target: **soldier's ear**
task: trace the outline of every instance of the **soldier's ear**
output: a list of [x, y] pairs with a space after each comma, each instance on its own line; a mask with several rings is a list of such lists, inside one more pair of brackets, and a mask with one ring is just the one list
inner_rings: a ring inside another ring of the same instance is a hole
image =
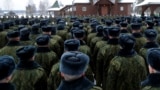
[[61, 77], [64, 77], [64, 73], [61, 72]]

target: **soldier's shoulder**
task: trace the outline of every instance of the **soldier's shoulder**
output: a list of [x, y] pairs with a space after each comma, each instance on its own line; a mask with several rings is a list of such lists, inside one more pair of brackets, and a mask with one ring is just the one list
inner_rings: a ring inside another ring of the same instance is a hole
[[97, 86], [93, 86], [90, 90], [102, 90], [102, 88]]
[[[143, 90], [152, 90], [152, 88], [152, 86], [146, 86], [141, 89]], [[158, 89], [153, 89], [154, 90], [160, 90]]]

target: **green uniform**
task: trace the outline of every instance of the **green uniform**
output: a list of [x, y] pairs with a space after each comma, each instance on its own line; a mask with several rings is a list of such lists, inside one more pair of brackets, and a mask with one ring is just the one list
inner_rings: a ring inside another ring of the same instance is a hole
[[8, 41], [6, 36], [7, 34], [7, 32], [5, 31], [1, 31], [0, 34], [0, 39], [1, 43], [0, 44], [0, 48], [4, 47], [7, 43], [7, 41]]
[[9, 41], [7, 44], [7, 45], [0, 49], [0, 56], [5, 55], [9, 55], [14, 57], [15, 61], [15, 63], [18, 63], [18, 59], [16, 55], [16, 50], [20, 48], [21, 47], [22, 47], [20, 43], [17, 41]]
[[118, 39], [109, 39], [108, 43], [106, 44], [108, 45], [106, 45], [100, 49], [97, 56], [96, 69], [96, 77], [97, 85], [100, 86], [101, 86], [102, 83], [102, 87], [104, 83], [103, 82], [106, 77], [103, 77], [105, 73], [104, 70], [107, 71], [108, 71], [108, 67], [110, 62], [115, 55], [117, 55], [117, 53], [118, 53], [120, 49], [120, 45], [118, 43]]
[[37, 51], [35, 55], [35, 60], [43, 67], [47, 74], [48, 76], [50, 72], [53, 65], [58, 62], [58, 58], [55, 52], [51, 51], [48, 47], [39, 47], [38, 46]]
[[127, 50], [121, 50], [118, 55], [114, 57], [111, 61], [109, 67], [107, 75], [106, 73], [107, 79], [105, 80], [106, 82], [106, 84], [104, 85], [106, 89], [103, 90], [140, 90], [140, 82], [146, 78], [146, 68], [144, 59], [140, 56], [134, 51], [128, 52], [125, 51]]
[[66, 40], [67, 39], [68, 31], [66, 30], [57, 30], [57, 33], [56, 34], [60, 36], [63, 40]]
[[16, 69], [14, 73], [13, 74], [11, 81], [16, 87], [16, 90], [47, 90], [47, 78], [46, 74], [44, 70], [40, 65], [33, 61], [31, 62], [32, 61], [28, 62], [22, 64], [21, 62], [18, 64]]
[[90, 45], [92, 38], [96, 36], [96, 33], [90, 33], [89, 35], [88, 33], [87, 40], [87, 45]]
[[132, 34], [135, 38], [136, 39], [136, 43], [134, 49], [137, 51], [135, 52], [139, 52], [139, 50], [143, 47], [146, 42], [145, 36], [144, 38], [141, 33], [135, 33], [137, 34]]

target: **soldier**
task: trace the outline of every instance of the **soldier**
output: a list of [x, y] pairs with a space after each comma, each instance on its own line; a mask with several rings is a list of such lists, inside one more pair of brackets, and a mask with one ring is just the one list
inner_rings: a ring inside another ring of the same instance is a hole
[[122, 35], [121, 35], [119, 39], [119, 44], [120, 44], [122, 48], [119, 52], [118, 55], [113, 58], [110, 63], [108, 71], [107, 76], [105, 87], [106, 87], [105, 90], [140, 90], [140, 82], [146, 78], [146, 68], [144, 59], [136, 53], [137, 52], [133, 49], [135, 45], [135, 41], [136, 42], [134, 37], [130, 35], [126, 34]]
[[20, 43], [23, 45], [33, 45], [33, 41], [31, 40], [29, 36], [30, 36], [30, 30], [27, 28], [22, 28], [20, 31]]
[[6, 35], [7, 37], [7, 33], [8, 32], [4, 31], [4, 26], [1, 22], [0, 27], [0, 41], [1, 41], [0, 45], [0, 49], [6, 45], [8, 40], [7, 39]]
[[108, 70], [108, 67], [111, 60], [116, 54], [117, 56], [118, 51], [120, 50], [120, 46], [118, 42], [118, 40], [120, 33], [120, 28], [113, 26], [114, 27], [110, 27], [108, 30], [108, 35], [109, 39], [107, 43], [103, 48], [102, 46], [98, 53], [96, 63], [95, 61], [96, 67], [95, 66], [96, 70], [96, 77], [97, 85], [100, 86], [102, 85], [102, 87], [104, 83], [105, 85], [105, 81], [102, 81], [107, 77], [105, 76], [104, 78], [105, 72], [109, 71]]
[[56, 53], [50, 50], [52, 49], [49, 48], [49, 44], [50, 38], [48, 35], [42, 35], [38, 37], [37, 37], [36, 41], [37, 47], [37, 51], [35, 55], [35, 61], [36, 61], [43, 67], [47, 74], [48, 77], [50, 72], [51, 71], [51, 67], [56, 63], [58, 62], [58, 57]]
[[32, 27], [30, 35], [30, 39], [31, 37], [32, 41], [35, 41], [37, 36], [40, 35], [40, 31], [39, 28], [40, 28], [39, 24], [33, 24]]
[[87, 41], [87, 45], [90, 45], [91, 39], [96, 36], [96, 25], [98, 25], [94, 22], [95, 23], [91, 23], [90, 28], [91, 26], [91, 31], [90, 32], [88, 31]]
[[64, 25], [62, 24], [58, 24], [57, 27], [57, 36], [58, 34], [61, 38], [62, 37], [63, 40], [65, 40], [69, 37], [67, 37], [68, 33], [68, 31], [66, 30]]
[[160, 53], [160, 49], [156, 48], [152, 48], [148, 50], [147, 53], [147, 61], [149, 70], [149, 74], [150, 73], [146, 79], [147, 80], [145, 80], [142, 82], [141, 83], [142, 89], [140, 90], [160, 90], [160, 86], [159, 88], [160, 84], [160, 58], [159, 57]]
[[19, 59], [19, 63], [17, 65], [15, 72], [14, 71], [13, 76], [11, 80], [12, 83], [15, 84], [17, 90], [46, 90], [47, 88], [47, 77], [45, 72], [43, 68], [36, 62], [34, 60], [36, 49], [34, 46], [25, 46], [21, 48], [16, 51], [16, 54]]
[[16, 53], [16, 50], [21, 47], [20, 40], [20, 35], [19, 31], [11, 31], [7, 33], [8, 42], [7, 45], [0, 49], [0, 56], [3, 55], [9, 55], [14, 57], [16, 64], [18, 61], [18, 59], [15, 53]]
[[15, 59], [11, 56], [5, 55], [4, 56], [0, 56], [0, 74], [1, 72], [0, 77], [0, 90], [16, 90], [14, 85], [8, 82], [11, 80], [12, 76], [12, 74], [16, 66], [14, 60]]
[[119, 32], [124, 34], [125, 33], [129, 33], [128, 29], [127, 28], [128, 25], [127, 22], [122, 22], [120, 23], [121, 29], [120, 28], [121, 31]]
[[96, 32], [97, 32], [96, 36], [91, 39], [90, 43], [89, 47], [90, 45], [91, 51], [92, 52], [94, 52], [94, 48], [97, 42], [101, 40], [102, 40], [103, 36], [103, 26], [101, 25], [97, 25], [96, 28]]
[[59, 42], [55, 39], [57, 38], [53, 38], [51, 35], [51, 28], [47, 26], [43, 26], [41, 27], [42, 29], [42, 34], [44, 35], [48, 35], [50, 38], [49, 44], [49, 48], [57, 54], [60, 59], [61, 53], [62, 55], [62, 50], [60, 49], [62, 49], [59, 44]]
[[[59, 86], [61, 79], [59, 71], [59, 62], [53, 65], [49, 76], [48, 83], [48, 90], [57, 90], [55, 89]], [[79, 40], [73, 39], [69, 39], [65, 41], [64, 44], [64, 52], [73, 51], [78, 51], [78, 49], [80, 45], [80, 44]]]
[[59, 69], [61, 73], [61, 76], [65, 79], [61, 81], [61, 83], [57, 89], [58, 90], [72, 90], [70, 89], [77, 90], [102, 90], [101, 88], [94, 86], [93, 82], [89, 81], [84, 75], [87, 67], [89, 63], [89, 57], [87, 55], [80, 52], [66, 52], [61, 56], [60, 65], [60, 69]]
[[136, 39], [136, 43], [134, 49], [137, 51], [135, 52], [139, 52], [139, 51], [146, 42], [146, 40], [143, 36], [141, 32], [141, 24], [137, 23], [132, 23], [131, 25], [132, 31], [131, 29], [132, 34], [135, 38]]
[[[159, 48], [159, 45], [156, 40], [157, 36], [157, 31], [153, 29], [147, 29], [146, 31], [145, 29], [144, 35], [146, 39], [147, 43], [146, 41], [145, 45], [140, 49], [139, 53], [145, 60], [146, 61], [146, 58], [147, 54], [147, 50], [151, 48]], [[146, 68], [148, 66], [147, 63], [147, 61], [146, 64]], [[148, 72], [148, 69], [147, 70]]]

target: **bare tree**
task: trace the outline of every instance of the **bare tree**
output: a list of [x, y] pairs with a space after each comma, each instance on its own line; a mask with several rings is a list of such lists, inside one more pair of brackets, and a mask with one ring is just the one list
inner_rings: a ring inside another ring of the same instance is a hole
[[48, 0], [42, 0], [44, 1], [40, 1], [39, 6], [40, 14], [42, 15], [46, 14], [49, 4], [48, 6]]
[[5, 9], [10, 11], [12, 9], [13, 5], [12, 0], [2, 0], [4, 1], [4, 5]]
[[33, 15], [36, 11], [36, 5], [35, 4], [29, 5], [29, 3], [27, 7], [26, 5], [26, 15]]

